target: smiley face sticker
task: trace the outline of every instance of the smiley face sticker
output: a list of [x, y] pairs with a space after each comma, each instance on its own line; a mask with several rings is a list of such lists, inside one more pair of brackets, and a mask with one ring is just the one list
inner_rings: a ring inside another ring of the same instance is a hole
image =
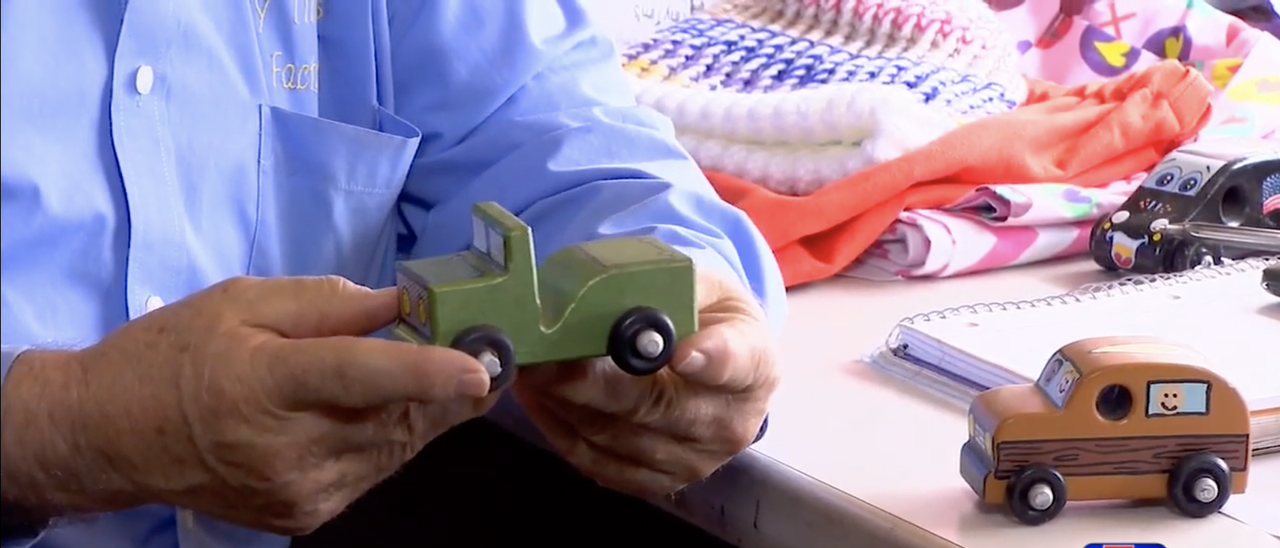
[[1169, 384], [1154, 393], [1153, 409], [1166, 414], [1176, 414], [1180, 409], [1185, 398], [1181, 386], [1174, 384]]
[[1079, 378], [1079, 372], [1073, 367], [1068, 368], [1064, 368], [1059, 377], [1056, 389], [1060, 396], [1066, 396]]
[[1168, 381], [1156, 381], [1148, 383], [1147, 417], [1157, 417], [1199, 415], [1205, 415], [1209, 413], [1210, 393], [1210, 383], [1202, 380], [1170, 380]]

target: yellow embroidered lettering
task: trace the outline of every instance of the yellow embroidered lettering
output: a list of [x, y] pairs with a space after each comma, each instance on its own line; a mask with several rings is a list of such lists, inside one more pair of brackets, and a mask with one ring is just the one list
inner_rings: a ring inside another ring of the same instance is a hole
[[296, 81], [297, 85], [297, 89], [315, 89], [316, 80], [314, 70], [315, 64], [303, 64], [298, 67]]
[[250, 0], [254, 8], [257, 21], [258, 32], [262, 32], [268, 8], [270, 4], [271, 0]]
[[273, 87], [294, 91], [309, 91], [318, 92], [318, 76], [319, 66], [318, 62], [304, 63], [295, 63], [285, 62], [283, 58], [283, 52], [274, 52], [271, 56], [271, 77]]
[[318, 22], [324, 13], [322, 0], [292, 0], [293, 8], [293, 20], [295, 24], [312, 24]]

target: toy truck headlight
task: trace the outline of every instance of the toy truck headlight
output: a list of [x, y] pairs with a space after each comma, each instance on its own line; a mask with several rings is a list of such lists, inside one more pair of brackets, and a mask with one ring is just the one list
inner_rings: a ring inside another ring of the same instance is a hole
[[413, 304], [412, 297], [408, 289], [402, 287], [400, 290], [399, 301], [400, 313], [403, 318], [410, 318], [413, 311]]
[[418, 297], [418, 301], [415, 307], [417, 321], [422, 327], [426, 328], [430, 327], [428, 303], [425, 294]]

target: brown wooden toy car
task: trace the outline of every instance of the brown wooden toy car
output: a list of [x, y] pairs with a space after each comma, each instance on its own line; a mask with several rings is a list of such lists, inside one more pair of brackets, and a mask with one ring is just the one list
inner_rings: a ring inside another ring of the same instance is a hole
[[1242, 493], [1246, 489], [1250, 459], [1250, 414], [1243, 397], [1225, 380], [1210, 370], [1205, 357], [1177, 343], [1151, 337], [1107, 337], [1081, 340], [1064, 346], [1050, 358], [1036, 383], [993, 388], [977, 396], [969, 408], [969, 438], [960, 453], [960, 474], [984, 503], [1005, 505], [1016, 520], [1032, 526], [1048, 522], [1059, 514], [1067, 501], [1167, 499], [1178, 512], [1191, 517], [1205, 517], [1218, 511], [1233, 493]]

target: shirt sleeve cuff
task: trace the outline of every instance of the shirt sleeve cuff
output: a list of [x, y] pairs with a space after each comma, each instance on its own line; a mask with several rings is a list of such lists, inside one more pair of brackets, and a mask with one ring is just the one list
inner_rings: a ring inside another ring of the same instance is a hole
[[[11, 368], [12, 364], [17, 358], [21, 354], [32, 347], [4, 345], [0, 347], [0, 385], [2, 385], [8, 374]], [[3, 548], [7, 548], [7, 543]]]
[[[745, 288], [752, 288], [751, 280], [747, 279], [739, 269], [734, 267], [732, 263], [714, 249], [685, 246], [674, 246], [691, 258], [698, 269], [714, 271], [731, 279], [739, 280]], [[783, 318], [785, 314], [776, 303], [771, 301], [766, 295], [762, 295], [753, 291], [753, 296], [764, 311], [771, 331], [776, 335], [780, 334]]]
[[[15, 524], [5, 523], [3, 533], [0, 533], [0, 548], [27, 548], [33, 546], [43, 535], [44, 531], [36, 527], [25, 524]], [[4, 516], [4, 521], [8, 522], [10, 517]]]
[[[0, 548], [27, 548], [34, 545], [42, 536], [44, 531], [40, 524], [26, 523], [22, 516], [11, 507], [0, 508], [0, 520], [4, 524], [0, 533]], [[7, 377], [13, 363], [22, 353], [33, 348], [26, 346], [16, 346], [2, 345], [0, 349], [0, 386]]]
[[769, 424], [769, 416], [770, 415], [766, 414], [760, 426], [755, 438], [751, 443], [753, 446], [764, 438], [768, 430]]

